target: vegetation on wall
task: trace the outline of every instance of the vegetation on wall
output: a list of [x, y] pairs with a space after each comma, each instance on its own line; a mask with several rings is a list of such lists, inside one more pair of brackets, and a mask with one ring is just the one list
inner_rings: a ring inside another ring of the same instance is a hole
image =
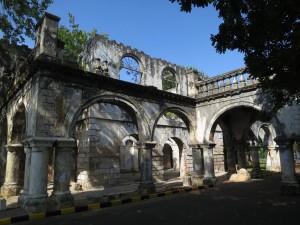
[[79, 24], [75, 24], [75, 18], [70, 12], [69, 15], [69, 28], [63, 25], [59, 27], [58, 34], [58, 38], [64, 42], [64, 44], [65, 42], [63, 55], [64, 59], [76, 62], [79, 62], [79, 56], [80, 54], [83, 50], [84, 45], [85, 45], [89, 38], [94, 36], [97, 34], [97, 30], [95, 28], [91, 31], [89, 32], [79, 29]]

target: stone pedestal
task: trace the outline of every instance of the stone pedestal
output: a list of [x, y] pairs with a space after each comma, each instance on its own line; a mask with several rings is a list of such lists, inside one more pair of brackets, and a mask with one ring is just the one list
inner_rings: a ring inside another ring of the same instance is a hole
[[157, 142], [145, 142], [143, 143], [138, 143], [139, 151], [140, 149], [141, 161], [141, 180], [138, 189], [140, 194], [142, 195], [146, 195], [150, 193], [154, 193], [155, 191], [155, 186], [153, 182], [152, 171], [152, 150], [155, 146]]
[[204, 175], [203, 184], [212, 186], [216, 186], [216, 180], [214, 170], [214, 165], [213, 152], [213, 148], [214, 148], [216, 144], [212, 143], [207, 143], [205, 144], [201, 144], [201, 148], [203, 149], [204, 169]]
[[192, 144], [194, 145], [190, 145], [191, 150], [192, 148], [193, 163], [192, 183], [192, 186], [196, 187], [202, 185], [203, 185], [204, 170], [203, 153], [203, 152], [199, 144]]
[[261, 147], [257, 146], [250, 146], [251, 153], [252, 157], [252, 165], [253, 167], [251, 173], [251, 177], [254, 178], [259, 178], [261, 175], [261, 170], [259, 160], [259, 148]]
[[50, 204], [48, 209], [55, 210], [62, 208], [69, 207], [74, 205], [74, 200], [70, 190], [71, 163], [72, 158], [71, 156], [75, 143], [72, 139], [70, 142], [59, 142], [57, 147], [55, 148], [54, 181], [54, 185], [52, 194], [49, 200]]
[[6, 173], [5, 178], [5, 182], [3, 186], [1, 188], [1, 192], [2, 196], [7, 197], [19, 195], [20, 192], [22, 188], [21, 184], [19, 183], [20, 155], [24, 148], [22, 144], [8, 144], [7, 146], [6, 144], [7, 154]]
[[292, 140], [284, 136], [279, 136], [274, 139], [274, 140], [277, 144], [279, 147], [281, 166], [281, 172], [282, 176], [281, 185], [281, 190], [282, 194], [291, 195], [299, 194], [299, 185], [296, 179], [295, 174], [295, 164], [293, 155], [292, 144]]

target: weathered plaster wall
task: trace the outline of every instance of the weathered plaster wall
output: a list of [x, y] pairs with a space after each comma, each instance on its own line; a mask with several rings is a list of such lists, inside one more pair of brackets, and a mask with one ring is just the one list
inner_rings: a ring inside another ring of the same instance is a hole
[[[129, 56], [133, 58], [138, 61], [140, 68], [142, 72], [141, 85], [154, 86], [158, 88], [158, 89], [162, 89], [162, 73], [165, 68], [171, 68], [175, 73], [178, 86], [175, 93], [187, 96], [188, 94], [188, 86], [187, 69], [161, 59], [153, 58], [147, 55], [143, 52], [138, 50], [114, 41], [108, 40], [107, 37], [101, 35], [97, 35], [91, 39], [86, 46], [82, 55], [82, 62], [87, 65], [88, 71], [94, 71], [95, 58], [100, 58], [101, 62], [108, 61], [108, 72], [109, 76], [114, 78], [119, 79], [121, 61], [124, 56]], [[189, 79], [190, 81], [193, 79]]]

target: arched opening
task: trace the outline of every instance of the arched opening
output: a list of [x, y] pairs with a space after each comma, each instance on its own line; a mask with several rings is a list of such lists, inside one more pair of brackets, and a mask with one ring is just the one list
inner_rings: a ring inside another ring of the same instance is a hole
[[165, 144], [164, 144], [162, 152], [163, 152], [163, 162], [164, 170], [173, 169], [173, 153], [172, 148], [169, 143], [168, 145], [167, 143]]
[[[250, 107], [242, 106], [237, 106], [224, 111], [214, 122], [211, 128], [210, 133], [210, 141], [214, 142], [217, 144], [214, 150], [214, 158], [219, 144], [219, 148], [220, 155], [223, 147], [223, 166], [224, 170], [228, 172], [228, 176], [229, 175], [236, 172], [236, 169], [244, 168], [246, 169], [249, 165], [249, 159], [248, 138], [248, 131], [253, 123], [257, 120], [258, 115], [258, 111]], [[218, 162], [217, 164], [222, 165], [222, 162]], [[217, 160], [215, 157], [215, 165]], [[215, 166], [215, 170], [217, 170], [216, 165]], [[218, 144], [218, 140], [220, 141]]]
[[141, 70], [139, 63], [134, 57], [126, 55], [126, 56], [123, 57], [120, 64], [120, 80], [121, 80], [137, 84], [140, 84], [141, 80], [142, 71]]
[[176, 112], [170, 111], [165, 111], [159, 118], [155, 126], [154, 131], [153, 139], [157, 144], [156, 148], [153, 155], [153, 174], [155, 179], [160, 180], [168, 180], [180, 177], [187, 173], [190, 168], [192, 168], [192, 163], [190, 159], [191, 155], [188, 155], [189, 131], [188, 127], [186, 124], [187, 118], [182, 119], [182, 115], [179, 116]]
[[177, 93], [177, 86], [178, 86], [176, 78], [175, 71], [169, 68], [165, 68], [162, 72], [162, 90], [174, 93]]
[[120, 175], [124, 172], [139, 173], [137, 163], [134, 156], [138, 153], [136, 145], [138, 134], [138, 129], [135, 114], [132, 109], [124, 104], [116, 102], [112, 103], [108, 102], [96, 102], [86, 108], [77, 120], [76, 127], [76, 137], [78, 145], [77, 158], [77, 178], [76, 182], [77, 186], [83, 190], [88, 190], [93, 188], [97, 188], [105, 186], [116, 185], [124, 182], [133, 181], [135, 178], [128, 180], [129, 175]]

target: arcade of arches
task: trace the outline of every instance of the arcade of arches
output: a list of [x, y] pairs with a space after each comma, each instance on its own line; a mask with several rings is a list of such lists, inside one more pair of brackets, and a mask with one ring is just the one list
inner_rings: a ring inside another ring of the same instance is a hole
[[[182, 182], [184, 177], [191, 177], [192, 185], [216, 185], [215, 172], [227, 173], [228, 177], [239, 169], [253, 164], [252, 177], [260, 176], [260, 158], [266, 158], [266, 170], [282, 172], [281, 186], [284, 193], [296, 193], [300, 190], [295, 175], [294, 160], [292, 144], [297, 145], [300, 139], [299, 105], [287, 106], [267, 120], [261, 120], [261, 112], [268, 112], [268, 93], [264, 93], [258, 88], [257, 83], [241, 70], [230, 72], [216, 77], [203, 79], [196, 71], [187, 69], [161, 59], [152, 58], [140, 51], [97, 35], [88, 42], [81, 56], [85, 71], [71, 62], [66, 62], [60, 58], [61, 46], [56, 38], [59, 17], [46, 13], [38, 30], [39, 34], [34, 52], [28, 56], [28, 60], [21, 63], [11, 75], [14, 80], [14, 85], [1, 103], [0, 138], [0, 170], [1, 194], [5, 197], [19, 194], [19, 205], [29, 212], [38, 212], [70, 206], [74, 204], [73, 192], [82, 192], [94, 189], [107, 188], [129, 184], [136, 184], [137, 190], [142, 194], [154, 192], [156, 183], [174, 180]], [[0, 74], [4, 71], [0, 62]]]

